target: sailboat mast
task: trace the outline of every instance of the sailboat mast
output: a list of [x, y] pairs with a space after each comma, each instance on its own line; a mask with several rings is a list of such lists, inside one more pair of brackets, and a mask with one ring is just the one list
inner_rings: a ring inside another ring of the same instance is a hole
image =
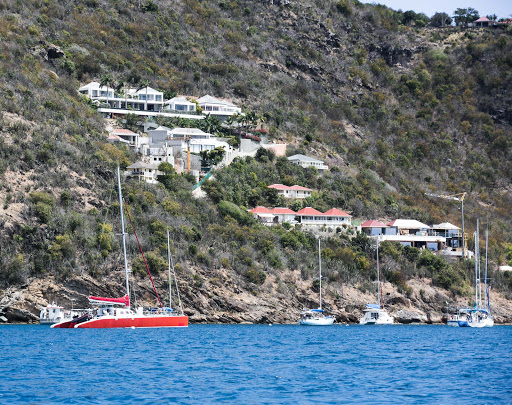
[[120, 214], [122, 241], [123, 252], [124, 264], [126, 284], [126, 293], [130, 298], [129, 280], [127, 260], [126, 251], [126, 235], [124, 227], [123, 201], [122, 196], [120, 176], [120, 169], [118, 165], [117, 170], [118, 194], [119, 198]]
[[[485, 234], [486, 239], [485, 246], [486, 251], [485, 256], [485, 269], [484, 286], [485, 284], [484, 293], [486, 294], [487, 298], [487, 306], [489, 306], [489, 300], [487, 280], [488, 278], [488, 223], [487, 226]], [[485, 296], [484, 298], [484, 303], [485, 301]]]
[[169, 231], [167, 228], [167, 240], [168, 260], [168, 273], [169, 293], [169, 308], [172, 309], [172, 289], [171, 270], [171, 257], [170, 248], [169, 235]]
[[475, 290], [475, 307], [478, 307], [478, 218], [477, 220], [477, 228], [474, 234], [475, 240]]
[[377, 256], [377, 266], [378, 286], [378, 302], [380, 307], [383, 308], [383, 301], [381, 287], [380, 276], [380, 272], [379, 253], [379, 239], [377, 236], [377, 248], [376, 252]]
[[320, 290], [319, 299], [319, 309], [322, 309], [322, 281], [321, 262], [321, 256], [320, 237], [318, 240], [318, 244], [319, 264], [319, 292]]

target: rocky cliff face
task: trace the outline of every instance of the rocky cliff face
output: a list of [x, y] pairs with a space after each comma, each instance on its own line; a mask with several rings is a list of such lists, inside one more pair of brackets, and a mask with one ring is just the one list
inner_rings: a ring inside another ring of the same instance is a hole
[[[180, 282], [180, 293], [185, 313], [190, 317], [190, 323], [249, 323], [296, 324], [301, 309], [318, 307], [318, 293], [311, 288], [311, 283], [302, 281], [298, 272], [287, 272], [281, 275], [279, 281], [270, 276], [262, 286], [255, 288], [251, 291], [243, 290], [232, 275], [219, 271], [212, 277], [206, 279], [206, 274], [197, 273], [196, 277]], [[51, 278], [43, 280], [32, 279], [19, 290], [10, 289], [0, 292], [0, 321], [12, 323], [38, 323], [39, 310], [51, 302], [67, 307], [84, 308], [89, 307], [87, 296], [92, 295], [120, 296], [124, 293], [121, 286], [112, 280], [97, 281], [87, 276], [72, 278], [63, 284], [57, 283]], [[451, 305], [466, 306], [470, 305], [471, 297], [455, 297], [448, 291], [433, 287], [430, 279], [412, 279], [408, 284], [411, 289], [408, 295], [401, 294], [391, 283], [384, 283], [385, 305], [397, 323], [405, 324], [416, 323], [444, 323], [446, 319], [446, 301]], [[366, 304], [376, 302], [375, 296], [350, 285], [335, 289], [327, 284], [323, 297], [323, 308], [336, 317], [337, 323], [358, 323]], [[512, 323], [512, 303], [499, 293], [491, 293], [491, 303], [496, 324]], [[158, 303], [148, 281], [134, 284], [134, 290], [137, 296], [135, 305], [154, 306]], [[164, 302], [169, 297], [165, 292], [167, 287], [162, 283], [157, 287]]]

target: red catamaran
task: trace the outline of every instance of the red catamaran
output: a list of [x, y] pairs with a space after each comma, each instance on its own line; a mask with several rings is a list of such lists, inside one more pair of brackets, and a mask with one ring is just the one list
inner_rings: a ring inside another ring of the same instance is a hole
[[[126, 296], [119, 298], [112, 298], [89, 296], [89, 302], [100, 306], [97, 309], [91, 310], [84, 315], [76, 318], [58, 323], [51, 326], [53, 328], [136, 328], [159, 327], [188, 327], [188, 316], [183, 314], [175, 272], [173, 270], [178, 301], [179, 313], [174, 312], [171, 307], [163, 307], [155, 287], [139, 242], [139, 247], [161, 308], [148, 311], [139, 306], [134, 312], [130, 306], [130, 295], [127, 260], [126, 255], [126, 234], [124, 229], [123, 203], [120, 178], [120, 171], [118, 166], [117, 171], [117, 175], [121, 222], [122, 239], [126, 286]], [[171, 258], [169, 246], [169, 232], [168, 235], [169, 289], [169, 300], [171, 305], [172, 297], [171, 268]], [[134, 233], [138, 242], [138, 238], [134, 228]], [[128, 209], [127, 211], [127, 212], [133, 227]]]

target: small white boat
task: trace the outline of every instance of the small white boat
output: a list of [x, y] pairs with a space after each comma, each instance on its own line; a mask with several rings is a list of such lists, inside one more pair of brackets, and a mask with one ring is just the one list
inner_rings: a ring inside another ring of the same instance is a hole
[[364, 316], [360, 320], [360, 325], [373, 325], [394, 324], [394, 318], [390, 316], [386, 310], [382, 308], [377, 304], [367, 304], [367, 308], [364, 311]]
[[312, 326], [324, 326], [333, 325], [335, 318], [329, 315], [325, 315], [324, 310], [320, 309], [311, 309], [309, 310], [305, 310], [300, 313], [299, 320], [299, 325]]
[[471, 327], [475, 328], [492, 327], [494, 326], [494, 321], [492, 315], [485, 309], [466, 308], [462, 309], [459, 309], [459, 316], [457, 322], [459, 327]]
[[54, 302], [53, 302], [45, 307], [41, 308], [40, 315], [40, 324], [49, 324], [47, 325], [58, 323], [63, 321], [66, 319], [71, 319], [72, 317], [70, 311], [65, 311], [64, 307], [58, 305]]
[[335, 320], [335, 316], [326, 315], [322, 307], [322, 285], [321, 262], [321, 256], [320, 239], [318, 240], [319, 262], [319, 309], [308, 309], [304, 308], [300, 313], [299, 318], [299, 325], [312, 326], [325, 326], [332, 325]]
[[382, 290], [380, 278], [379, 251], [379, 241], [377, 238], [377, 248], [376, 252], [377, 258], [377, 268], [378, 290], [378, 300], [379, 304], [367, 304], [364, 314], [359, 323], [362, 325], [373, 325], [394, 324], [394, 318], [390, 316], [384, 308], [382, 294]]

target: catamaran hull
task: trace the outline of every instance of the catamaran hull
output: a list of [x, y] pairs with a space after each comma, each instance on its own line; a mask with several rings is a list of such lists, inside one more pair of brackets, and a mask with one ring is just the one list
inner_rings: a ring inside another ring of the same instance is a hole
[[331, 318], [315, 319], [311, 319], [301, 320], [299, 321], [299, 325], [310, 326], [328, 326], [333, 324], [334, 322], [334, 317], [329, 317]]
[[88, 321], [91, 317], [91, 315], [87, 313], [79, 317], [71, 319], [65, 320], [61, 322], [51, 325], [51, 328], [74, 328], [79, 324]]
[[141, 328], [164, 327], [188, 327], [188, 316], [141, 316], [125, 317], [127, 318], [105, 316], [82, 323], [76, 325], [75, 328]]

